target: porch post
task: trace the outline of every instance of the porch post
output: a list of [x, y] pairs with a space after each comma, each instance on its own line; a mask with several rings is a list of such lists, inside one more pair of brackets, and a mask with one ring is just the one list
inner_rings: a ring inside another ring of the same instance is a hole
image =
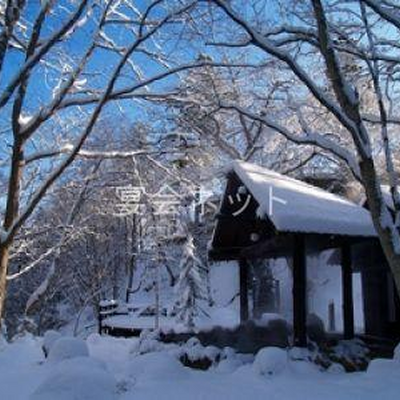
[[344, 339], [350, 339], [354, 338], [354, 320], [353, 297], [352, 268], [352, 262], [351, 249], [350, 245], [346, 243], [341, 248], [342, 286], [342, 302], [343, 310], [344, 332]]
[[306, 267], [305, 237], [297, 234], [294, 238], [293, 259], [293, 318], [294, 340], [294, 346], [301, 347], [305, 347], [307, 344], [307, 329], [306, 325], [307, 311], [307, 301], [306, 297], [307, 287], [306, 280], [307, 278]]
[[239, 269], [240, 291], [240, 322], [242, 323], [248, 320], [249, 316], [248, 301], [248, 270], [249, 266], [247, 261], [244, 257], [239, 260]]

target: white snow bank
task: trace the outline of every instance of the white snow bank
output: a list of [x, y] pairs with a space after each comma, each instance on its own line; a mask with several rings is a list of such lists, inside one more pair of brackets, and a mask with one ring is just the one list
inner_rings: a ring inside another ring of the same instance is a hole
[[400, 364], [397, 360], [383, 359], [375, 359], [370, 362], [367, 370], [367, 374], [376, 378], [383, 378], [394, 377], [400, 380]]
[[48, 356], [48, 360], [52, 362], [57, 362], [77, 357], [83, 356], [89, 356], [88, 346], [87, 346], [86, 342], [81, 339], [70, 337], [63, 337], [58, 339], [50, 349]]
[[124, 363], [130, 360], [132, 356], [131, 351], [137, 342], [136, 338], [129, 339], [119, 338], [108, 336], [102, 336], [97, 333], [93, 333], [87, 338], [86, 342], [89, 348], [89, 353], [91, 357], [101, 360], [108, 364], [114, 364], [115, 366], [122, 367]]
[[37, 338], [30, 334], [25, 335], [17, 338], [10, 343], [4, 342], [4, 347], [0, 351], [0, 367], [5, 366], [11, 366], [14, 368], [18, 368], [22, 364], [33, 363], [43, 359], [43, 353], [40, 347], [41, 340]]
[[114, 378], [107, 372], [102, 364], [98, 361], [88, 357], [78, 357], [71, 359], [62, 361], [57, 365], [43, 382], [39, 386], [30, 397], [30, 400], [114, 400], [118, 399], [117, 390], [117, 384]]
[[52, 347], [53, 347], [57, 340], [59, 340], [62, 336], [59, 332], [52, 330], [48, 330], [44, 335], [43, 340], [43, 344], [42, 346], [46, 356], [47, 355], [48, 355]]
[[127, 369], [129, 371], [130, 377], [137, 379], [150, 380], [160, 380], [175, 381], [179, 379], [187, 378], [189, 373], [187, 368], [182, 365], [176, 358], [174, 355], [163, 352], [158, 352], [137, 356], [136, 356]]
[[219, 373], [231, 374], [232, 373], [236, 371], [239, 367], [243, 366], [243, 361], [238, 358], [232, 359], [233, 358], [229, 358], [221, 361], [217, 366], [215, 370]]
[[17, 338], [11, 342], [7, 343], [4, 348], [0, 351], [0, 400], [27, 400], [32, 392], [43, 378], [45, 374], [43, 361], [44, 355], [41, 347], [42, 343], [41, 338], [36, 338], [29, 334]]
[[[95, 334], [90, 337], [88, 344], [92, 358], [78, 357], [56, 363], [43, 363], [42, 340], [28, 336], [7, 344], [4, 350], [0, 352], [0, 398], [6, 400], [117, 400], [158, 400], [162, 399], [253, 400], [263, 399], [276, 400], [353, 400], [357, 399], [370, 400], [398, 400], [400, 391], [400, 362], [396, 360], [383, 360], [372, 363], [372, 368], [366, 373], [344, 373], [337, 365], [326, 373], [310, 367], [314, 364], [303, 360], [307, 358], [307, 353], [298, 349], [291, 350], [287, 357], [287, 369], [285, 366], [284, 350], [277, 349], [284, 369], [272, 379], [265, 379], [265, 375], [255, 372], [255, 363], [264, 369], [265, 363], [261, 360], [266, 349], [258, 354], [258, 361], [253, 363], [253, 357], [238, 354], [229, 348], [222, 350], [223, 361], [217, 367], [204, 371], [192, 370], [184, 367], [171, 352], [173, 345], [164, 345], [164, 350], [155, 353], [143, 355], [134, 355], [129, 351], [137, 339], [112, 338]], [[181, 347], [187, 348], [199, 346], [194, 339]], [[276, 356], [270, 356], [266, 363], [277, 364], [270, 361]], [[115, 391], [115, 379], [118, 383], [118, 392]], [[93, 358], [100, 359], [104, 362], [97, 362]], [[112, 371], [113, 379], [107, 371]]]
[[0, 332], [0, 352], [5, 349], [8, 344], [6, 340], [2, 334]]
[[288, 355], [286, 351], [282, 349], [275, 347], [267, 347], [260, 350], [257, 354], [253, 363], [253, 369], [256, 373], [260, 375], [269, 376], [276, 375], [281, 373], [287, 368], [288, 362]]

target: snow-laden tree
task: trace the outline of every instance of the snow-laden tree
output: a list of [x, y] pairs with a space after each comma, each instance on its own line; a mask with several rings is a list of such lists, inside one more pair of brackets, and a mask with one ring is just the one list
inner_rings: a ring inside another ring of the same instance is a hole
[[204, 267], [200, 259], [195, 254], [195, 247], [193, 238], [190, 234], [184, 244], [181, 261], [179, 266], [180, 272], [175, 288], [177, 299], [173, 310], [176, 315], [178, 320], [182, 322], [189, 328], [193, 328], [195, 324], [194, 319], [202, 310], [200, 302], [206, 299], [205, 291], [206, 285], [204, 278]]
[[[346, 164], [353, 175], [363, 186], [376, 230], [400, 294], [400, 197], [395, 153], [399, 147], [398, 130], [399, 118], [396, 105], [398, 101], [398, 71], [400, 63], [398, 44], [400, 33], [399, 4], [391, 1], [360, 0], [348, 1], [313, 0], [300, 2], [282, 0], [278, 2], [258, 1], [253, 2], [212, 0], [227, 19], [226, 30], [219, 30], [213, 43], [223, 48], [247, 50], [250, 57], [258, 57], [265, 61], [276, 60], [284, 72], [291, 76], [292, 82], [286, 96], [288, 114], [285, 119], [276, 119], [267, 113], [256, 110], [250, 106], [242, 107], [228, 102], [224, 107], [234, 110], [250, 121], [256, 121], [274, 130], [297, 145], [311, 145], [331, 154]], [[305, 115], [305, 110], [311, 105], [310, 98], [322, 112]], [[382, 187], [382, 183], [388, 183], [387, 196]], [[335, 121], [334, 126], [327, 126], [324, 121]], [[270, 9], [271, 13], [262, 13], [262, 9]], [[382, 171], [377, 170], [380, 164]]]
[[151, 85], [192, 66], [187, 59], [174, 60], [169, 44], [172, 36], [179, 37], [179, 31], [185, 26], [185, 16], [196, 6], [196, 1], [179, 1], [79, 0], [30, 2], [18, 1], [1, 1], [0, 12], [0, 133], [6, 140], [0, 146], [0, 166], [7, 184], [5, 193], [1, 193], [0, 264], [0, 315], [3, 314], [10, 256], [15, 237], [23, 226], [34, 213], [38, 205], [55, 185], [77, 157], [135, 157], [138, 149], [126, 149], [118, 152], [87, 148], [87, 141], [104, 110], [109, 108], [114, 116], [125, 106], [129, 106], [133, 115], [140, 106], [133, 106], [132, 98], [139, 102], [149, 102], [154, 97], [160, 98], [165, 92], [159, 87], [153, 89]]

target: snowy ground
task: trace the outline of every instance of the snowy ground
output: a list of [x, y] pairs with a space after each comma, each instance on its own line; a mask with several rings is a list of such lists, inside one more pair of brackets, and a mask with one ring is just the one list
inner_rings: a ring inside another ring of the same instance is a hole
[[[238, 355], [229, 350], [225, 352], [225, 359], [207, 371], [194, 370], [184, 367], [176, 358], [182, 349], [174, 345], [164, 346], [153, 340], [121, 339], [91, 335], [86, 341], [90, 357], [84, 344], [65, 339], [63, 346], [52, 344], [49, 359], [45, 359], [41, 350], [42, 340], [28, 336], [19, 339], [11, 344], [0, 344], [0, 398], [6, 400], [75, 400], [182, 399], [210, 400], [217, 399], [310, 400], [314, 399], [333, 400], [373, 400], [392, 400], [400, 398], [400, 353], [395, 360], [375, 360], [366, 373], [345, 373], [338, 368], [323, 372], [312, 363], [290, 360], [286, 351], [271, 348], [258, 354], [256, 358]], [[196, 344], [184, 348], [195, 353]], [[211, 355], [213, 349], [207, 349]]]

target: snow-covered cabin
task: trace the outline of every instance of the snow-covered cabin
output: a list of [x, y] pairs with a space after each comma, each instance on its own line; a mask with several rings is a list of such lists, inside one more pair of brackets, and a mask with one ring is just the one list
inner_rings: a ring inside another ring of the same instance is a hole
[[383, 337], [392, 337], [400, 334], [400, 305], [391, 274], [383, 256], [370, 214], [367, 209], [344, 198], [310, 185], [250, 163], [235, 161], [230, 166], [227, 175], [227, 185], [219, 210], [209, 252], [210, 258], [215, 261], [237, 260], [239, 264], [241, 320], [245, 320], [249, 317], [248, 300], [248, 276], [252, 260], [286, 258], [291, 272], [292, 290], [292, 311], [294, 335], [294, 344], [304, 346], [307, 340], [308, 290], [307, 270], [310, 256], [331, 250], [340, 274], [343, 329], [345, 338], [351, 338], [355, 335], [354, 316], [354, 274], [359, 273], [362, 292], [363, 334]]

